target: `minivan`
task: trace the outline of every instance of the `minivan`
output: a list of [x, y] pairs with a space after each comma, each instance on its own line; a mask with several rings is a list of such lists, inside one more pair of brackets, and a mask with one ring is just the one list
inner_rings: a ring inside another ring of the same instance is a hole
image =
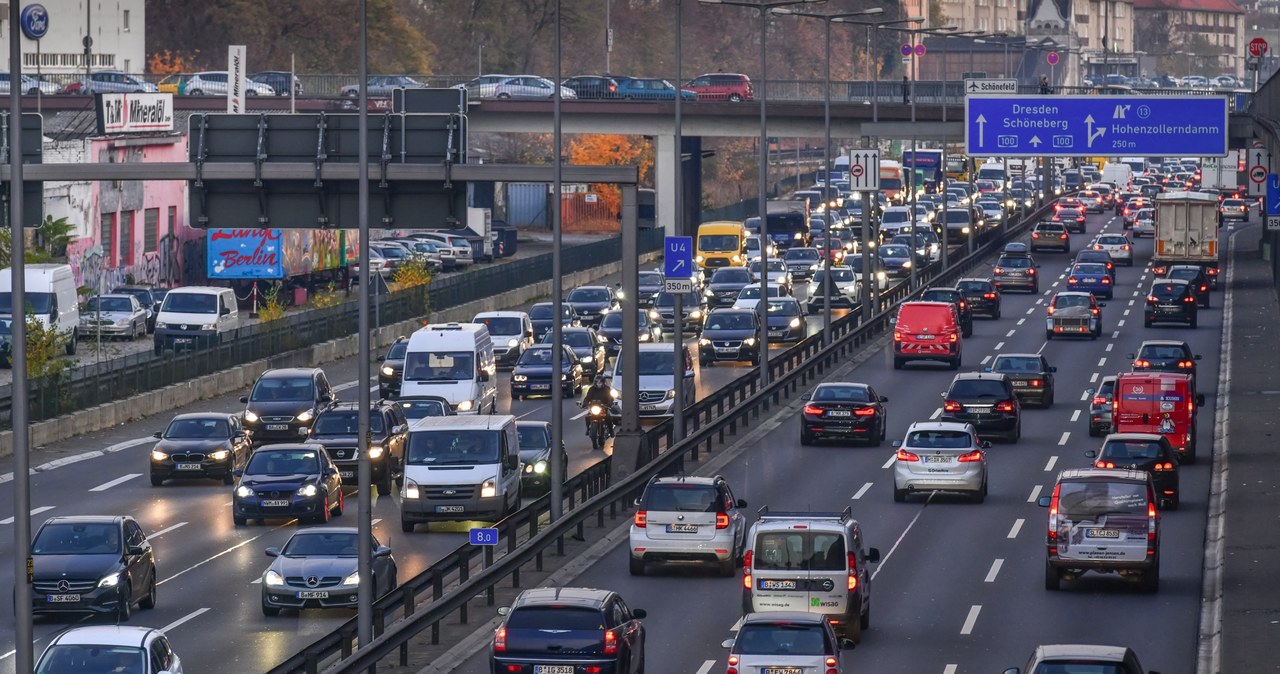
[[483, 324], [487, 327], [492, 345], [495, 361], [498, 366], [514, 366], [526, 349], [534, 344], [534, 328], [528, 313], [521, 311], [492, 311], [475, 314], [472, 323]]
[[[80, 315], [76, 283], [70, 265], [42, 263], [24, 265], [25, 297], [27, 308], [46, 329], [51, 329], [66, 336], [65, 352], [74, 356], [79, 335]], [[0, 315], [12, 318], [12, 273], [10, 268], [0, 270]]]
[[410, 424], [404, 464], [400, 503], [402, 532], [411, 533], [418, 522], [479, 520], [497, 521], [519, 508], [521, 501], [521, 473], [516, 418], [510, 415], [475, 415], [467, 416], [425, 417]]
[[[673, 411], [676, 381], [676, 358], [677, 344], [667, 343], [642, 343], [638, 345], [639, 411], [640, 416], [670, 416]], [[691, 404], [695, 399], [695, 389], [693, 361], [688, 345], [681, 345], [680, 350], [683, 354], [683, 398], [686, 404]], [[615, 398], [620, 398], [622, 394], [624, 361], [620, 354], [615, 360], [611, 383], [611, 388]]]
[[946, 362], [954, 371], [960, 367], [962, 357], [961, 348], [961, 331], [957, 310], [954, 304], [947, 302], [906, 302], [901, 305], [894, 321], [893, 352], [893, 369], [901, 369], [910, 360], [930, 360]]
[[438, 395], [448, 400], [454, 411], [460, 414], [493, 414], [496, 408], [496, 385], [492, 379], [496, 371], [496, 363], [491, 339], [487, 328], [484, 324], [456, 323], [432, 324], [418, 330], [411, 335], [406, 351], [400, 391], [401, 396], [410, 397], [426, 395]]
[[157, 316], [154, 334], [154, 351], [157, 356], [165, 349], [193, 348], [217, 345], [231, 333], [239, 328], [240, 320], [236, 298], [231, 288], [193, 286], [173, 289], [166, 294]]

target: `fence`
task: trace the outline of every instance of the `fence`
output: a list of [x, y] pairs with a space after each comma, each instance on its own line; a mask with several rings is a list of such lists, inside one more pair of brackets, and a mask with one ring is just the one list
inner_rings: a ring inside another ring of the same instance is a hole
[[[356, 333], [358, 325], [358, 301], [354, 298], [336, 306], [290, 314], [281, 319], [237, 328], [230, 338], [213, 347], [176, 353], [140, 352], [72, 369], [56, 376], [32, 381], [29, 388], [31, 421], [39, 421], [224, 370]], [[550, 252], [538, 256], [513, 260], [435, 279], [428, 286], [403, 289], [379, 298], [378, 312], [384, 325], [426, 315], [428, 300], [432, 311], [450, 308], [550, 279], [552, 262]], [[562, 256], [562, 270], [567, 275], [621, 259], [621, 238], [616, 237], [569, 248]], [[11, 428], [12, 385], [0, 388], [0, 428]], [[640, 252], [659, 250], [662, 244], [662, 230], [640, 230]]]

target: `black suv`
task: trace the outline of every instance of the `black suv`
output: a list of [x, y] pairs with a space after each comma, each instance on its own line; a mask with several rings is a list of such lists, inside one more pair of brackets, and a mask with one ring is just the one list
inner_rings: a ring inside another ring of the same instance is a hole
[[[546, 492], [550, 487], [552, 453], [551, 448], [551, 426], [549, 422], [520, 420], [515, 424], [518, 436], [520, 461], [522, 465], [521, 480], [523, 494], [538, 494]], [[569, 479], [568, 455], [562, 438], [560, 445], [559, 453], [564, 479]]]
[[993, 268], [993, 282], [1002, 291], [1015, 288], [1027, 290], [1033, 293], [1038, 293], [1040, 289], [1039, 283], [1038, 266], [1029, 254], [1009, 254], [1005, 253], [999, 258]]
[[707, 287], [710, 292], [708, 303], [711, 308], [732, 306], [736, 301], [741, 290], [754, 282], [751, 272], [746, 267], [726, 267], [715, 270], [707, 282]]
[[377, 362], [381, 364], [378, 369], [378, 387], [379, 397], [385, 399], [392, 399], [398, 397], [400, 393], [405, 357], [409, 340], [407, 336], [399, 336], [389, 348], [386, 354], [377, 358]]
[[[531, 306], [529, 314], [536, 338], [540, 339], [551, 332], [554, 321], [555, 306], [553, 302], [540, 302]], [[571, 305], [567, 302], [561, 302], [562, 326], [567, 327], [580, 325]]]
[[920, 297], [921, 301], [949, 302], [956, 306], [961, 328], [962, 337], [971, 337], [973, 327], [973, 316], [972, 305], [959, 288], [931, 288], [924, 290]]
[[153, 550], [138, 522], [130, 516], [75, 516], [50, 518], [41, 525], [33, 540], [30, 560], [32, 572], [32, 610], [35, 615], [58, 614], [109, 614], [119, 622], [129, 621], [134, 602], [142, 609], [155, 608], [157, 579]]
[[1198, 304], [1190, 283], [1185, 280], [1161, 279], [1153, 283], [1146, 299], [1144, 310], [1144, 326], [1149, 327], [1158, 322], [1172, 322], [1185, 323], [1193, 328], [1197, 326], [1198, 318]]
[[535, 666], [544, 671], [586, 671], [585, 667], [590, 666], [611, 674], [641, 674], [644, 670], [645, 629], [640, 620], [646, 617], [644, 609], [630, 609], [618, 594], [608, 590], [568, 587], [550, 587], [524, 590], [510, 607], [499, 608], [499, 614], [506, 617], [495, 633], [491, 649], [491, 671], [533, 671]]
[[981, 436], [998, 434], [1010, 442], [1016, 442], [1020, 436], [1020, 404], [1009, 377], [1002, 373], [963, 373], [955, 376], [947, 392], [943, 393], [944, 405], [940, 421], [972, 424]]
[[1135, 354], [1126, 355], [1133, 361], [1132, 368], [1135, 372], [1145, 371], [1166, 372], [1195, 375], [1198, 369], [1196, 363], [1202, 357], [1198, 354], [1194, 354], [1186, 342], [1174, 340], [1144, 340]]
[[1070, 253], [1070, 243], [1068, 231], [1062, 223], [1052, 222], [1040, 222], [1033, 229], [1029, 247], [1032, 252], [1045, 249], [1058, 250], [1064, 253]]
[[[399, 405], [389, 401], [373, 401], [369, 417], [369, 457], [371, 472], [371, 484], [375, 485], [379, 495], [391, 495], [393, 479], [401, 474], [408, 435], [408, 421]], [[356, 403], [343, 402], [336, 404], [321, 412], [310, 429], [308, 441], [323, 445], [339, 471], [339, 475], [346, 484], [356, 484], [359, 459], [358, 442], [358, 407]]]
[[1001, 315], [1001, 292], [991, 279], [969, 278], [958, 279], [956, 286], [963, 294], [970, 306], [971, 313], [975, 315], [981, 314], [993, 319], [999, 319]]
[[1210, 305], [1210, 281], [1204, 269], [1197, 265], [1171, 265], [1164, 276], [1165, 279], [1174, 280], [1179, 279], [1187, 281], [1198, 306], [1207, 309]]
[[[605, 339], [604, 344], [607, 356], [616, 356], [620, 351], [623, 337], [624, 317], [621, 311], [610, 313], [604, 317], [596, 331], [597, 335]], [[636, 338], [640, 343], [655, 343], [661, 340], [663, 333], [659, 315], [656, 310], [637, 310], [638, 315], [637, 319], [638, 331]]]
[[759, 328], [758, 315], [754, 310], [725, 308], [712, 310], [707, 316], [699, 342], [698, 352], [700, 365], [706, 366], [720, 360], [729, 361], [749, 361], [753, 366], [758, 362], [759, 354], [757, 343]]
[[275, 442], [295, 442], [305, 440], [311, 425], [317, 415], [338, 399], [321, 368], [283, 368], [267, 370], [260, 375], [248, 396], [242, 396], [239, 401], [248, 405], [243, 415], [244, 426], [255, 446]]

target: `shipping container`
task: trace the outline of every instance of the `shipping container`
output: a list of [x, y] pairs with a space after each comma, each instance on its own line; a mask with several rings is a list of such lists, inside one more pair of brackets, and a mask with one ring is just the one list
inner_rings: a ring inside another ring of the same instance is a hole
[[505, 183], [506, 207], [506, 221], [509, 227], [547, 227], [550, 220], [549, 186], [544, 183]]

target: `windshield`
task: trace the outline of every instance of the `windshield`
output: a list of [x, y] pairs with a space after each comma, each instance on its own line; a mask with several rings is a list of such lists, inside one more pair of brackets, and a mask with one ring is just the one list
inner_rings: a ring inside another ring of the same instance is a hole
[[84, 644], [59, 644], [52, 647], [42, 655], [35, 674], [96, 674], [100, 673], [125, 674], [147, 674], [147, 658], [144, 649], [132, 646]]
[[517, 431], [519, 446], [522, 452], [528, 450], [537, 450], [544, 449], [550, 446], [550, 439], [548, 430], [543, 426], [539, 424], [530, 426], [517, 426]]
[[290, 378], [266, 377], [259, 380], [252, 392], [250, 398], [251, 402], [276, 401], [314, 401], [314, 397], [312, 377], [298, 377]]
[[121, 552], [120, 528], [115, 522], [55, 522], [42, 527], [32, 546], [32, 553], [40, 555], [85, 554], [112, 554]]
[[752, 279], [750, 272], [741, 268], [727, 268], [718, 270], [714, 272], [709, 282], [713, 284], [728, 283], [750, 283]]
[[799, 304], [794, 301], [769, 301], [767, 311], [769, 315], [782, 316], [799, 316]]
[[[571, 347], [586, 348], [594, 346], [594, 342], [591, 334], [585, 331], [579, 330], [567, 331], [562, 333], [562, 343]], [[553, 343], [552, 335], [549, 331], [544, 338], [543, 343], [548, 344]]]
[[1083, 481], [1085, 482], [1060, 482], [1058, 495], [1060, 512], [1070, 519], [1093, 519], [1101, 515], [1113, 513], [1130, 514], [1146, 514], [1148, 504], [1146, 487], [1142, 484], [1130, 482]]
[[548, 320], [554, 317], [554, 306], [550, 304], [537, 304], [530, 308], [530, 316], [532, 320]]
[[[522, 354], [517, 362], [518, 366], [550, 366], [554, 355], [554, 350], [551, 346], [537, 345], [527, 350]], [[562, 367], [570, 365], [570, 360], [566, 355], [562, 354]]]
[[[860, 273], [863, 271], [862, 254], [850, 256], [845, 258], [847, 263], [855, 273]], [[881, 266], [881, 262], [877, 256], [873, 254], [868, 256], [870, 261], [870, 266], [872, 270], [878, 270]]]
[[655, 272], [642, 272], [638, 274], [638, 286], [645, 287], [649, 287], [662, 285], [663, 281], [663, 277], [662, 274]]
[[484, 317], [475, 321], [486, 325], [491, 336], [502, 336], [521, 335], [522, 331], [522, 319], [518, 317]]
[[259, 450], [251, 456], [249, 463], [245, 469], [245, 474], [270, 475], [319, 474], [319, 458], [316, 450], [302, 449], [294, 450]]
[[[701, 303], [701, 297], [696, 293], [681, 293], [682, 305], [683, 311], [687, 312], [693, 309], [697, 309]], [[655, 306], [662, 307], [670, 307], [674, 306], [674, 299], [675, 295], [667, 292], [661, 292], [656, 297], [655, 302]]]
[[161, 309], [162, 313], [217, 314], [218, 300], [215, 295], [199, 293], [187, 293], [176, 291], [171, 291], [165, 297]]
[[1163, 458], [1161, 443], [1151, 440], [1109, 440], [1103, 447], [1099, 458], [1115, 460], [1135, 459], [1140, 460], [1151, 460]]
[[819, 256], [818, 251], [810, 248], [803, 248], [795, 249], [794, 248], [786, 251], [782, 257], [785, 261], [815, 262], [819, 260]]
[[444, 416], [448, 415], [448, 406], [444, 401], [438, 400], [417, 400], [402, 398], [397, 401], [401, 407], [404, 414], [408, 420], [414, 420], [426, 417], [431, 417]]
[[470, 380], [475, 377], [475, 357], [473, 352], [409, 352], [406, 357], [404, 381], [455, 381]]
[[723, 512], [725, 506], [718, 497], [717, 487], [710, 484], [678, 483], [668, 483], [661, 482], [650, 485], [644, 492], [641, 508], [650, 511], [708, 513]]
[[[768, 261], [768, 270], [772, 272], [785, 272], [786, 268], [785, 263], [781, 260], [775, 258]], [[761, 263], [759, 260], [755, 260], [750, 263], [749, 268], [751, 272], [758, 274], [761, 268]]]
[[354, 533], [312, 531], [296, 533], [289, 540], [281, 552], [283, 557], [331, 556], [356, 557], [358, 553], [358, 535]]
[[[760, 287], [756, 285], [745, 286], [739, 293], [738, 299], [744, 299], [749, 300], [753, 299], [758, 300], [760, 296]], [[781, 288], [776, 285], [769, 285], [767, 288], [768, 297], [781, 297]]]
[[996, 372], [1013, 373], [1037, 373], [1041, 372], [1041, 364], [1039, 358], [1035, 357], [1024, 357], [1002, 356], [996, 359], [991, 369]]
[[896, 258], [909, 257], [910, 255], [909, 248], [906, 246], [894, 244], [890, 245], [882, 246], [879, 252], [880, 256], [886, 258]]
[[497, 463], [499, 459], [499, 442], [500, 432], [491, 430], [430, 430], [411, 433], [406, 461], [410, 464], [435, 466], [454, 465], [472, 465]]
[[[48, 314], [51, 310], [53, 297], [51, 293], [33, 292], [28, 291], [25, 296], [28, 311], [40, 315]], [[12, 315], [12, 295], [8, 292], [0, 292], [0, 313], [8, 314]]]
[[[675, 351], [639, 351], [639, 376], [675, 376]], [[625, 369], [625, 363], [619, 356], [615, 371], [615, 377], [622, 375]], [[614, 381], [621, 381], [619, 378]]]
[[230, 434], [228, 423], [225, 419], [217, 418], [190, 418], [186, 419], [175, 419], [169, 425], [162, 436], [167, 439], [227, 439]]
[[755, 570], [812, 570], [845, 571], [847, 562], [843, 537], [838, 534], [811, 530], [807, 531], [788, 531], [766, 532], [758, 535], [753, 563]]
[[[312, 432], [317, 435], [341, 435], [358, 436], [358, 414], [356, 410], [331, 410], [323, 413], [315, 420]], [[384, 432], [382, 415], [376, 412], [370, 414], [369, 420], [371, 433], [380, 434]]]
[[393, 344], [383, 360], [404, 360], [407, 351], [408, 341], [400, 341]]
[[966, 379], [954, 381], [947, 398], [1004, 398], [1006, 393], [1005, 387], [1000, 381], [988, 379]]
[[887, 224], [903, 222], [908, 222], [910, 219], [910, 213], [906, 210], [887, 210], [882, 214], [881, 219], [882, 224]]
[[921, 301], [957, 302], [961, 299], [958, 292], [949, 290], [928, 290], [921, 294]]
[[928, 449], [963, 449], [971, 447], [973, 443], [971, 436], [967, 432], [956, 430], [929, 430], [925, 431], [916, 431], [908, 434], [905, 445], [913, 448]]
[[967, 224], [970, 220], [970, 213], [966, 210], [959, 210], [953, 209], [947, 211], [947, 216], [946, 221], [949, 223], [963, 223]]
[[566, 300], [570, 302], [587, 303], [606, 303], [610, 301], [609, 293], [606, 289], [600, 288], [579, 288], [572, 291]]
[[1200, 275], [1200, 270], [1197, 268], [1173, 268], [1168, 274], [1168, 278], [1173, 279], [1178, 279], [1191, 281], [1197, 279]]
[[703, 330], [733, 330], [737, 331], [754, 329], [755, 325], [751, 314], [741, 313], [713, 313], [708, 316]]
[[87, 313], [92, 313], [100, 311], [105, 312], [121, 312], [128, 313], [132, 312], [132, 305], [129, 299], [121, 297], [93, 297], [86, 302], [84, 311]]
[[1121, 236], [1115, 235], [1110, 236], [1103, 236], [1099, 238], [1099, 243], [1105, 245], [1122, 245], [1128, 243], [1127, 239]]
[[706, 252], [739, 252], [741, 243], [737, 235], [728, 234], [726, 235], [701, 235], [698, 239], [698, 250]]
[[853, 270], [849, 268], [837, 268], [839, 269], [821, 270], [816, 273], [813, 279], [814, 284], [819, 284], [823, 283], [829, 274], [833, 282], [852, 282], [855, 280]]
[[1138, 359], [1157, 360], [1184, 359], [1188, 357], [1187, 353], [1181, 346], [1149, 345], [1141, 348], [1138, 354]]
[[989, 282], [981, 281], [961, 281], [956, 286], [963, 292], [970, 294], [975, 294], [987, 292], [990, 288]]

